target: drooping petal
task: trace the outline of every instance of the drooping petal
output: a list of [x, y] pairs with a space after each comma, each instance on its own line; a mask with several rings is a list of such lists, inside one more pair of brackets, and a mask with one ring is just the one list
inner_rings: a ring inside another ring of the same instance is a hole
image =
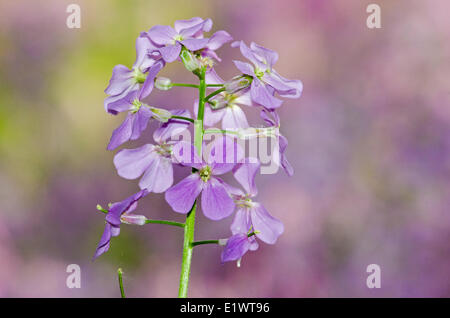
[[131, 140], [135, 140], [139, 138], [144, 130], [145, 130], [152, 115], [151, 111], [145, 106], [141, 106], [139, 110], [136, 113], [132, 114], [133, 118], [134, 118], [132, 126], [132, 133], [130, 139]]
[[239, 129], [248, 128], [249, 126], [247, 119], [245, 115], [245, 114], [240, 107], [236, 105], [233, 105], [226, 108], [225, 109], [225, 113], [222, 120], [222, 128], [225, 129]]
[[[190, 123], [184, 120], [175, 118], [172, 118], [165, 123], [164, 123], [158, 128], [154, 131], [153, 138], [157, 143], [161, 143], [179, 134], [188, 129]], [[180, 109], [181, 110], [170, 110], [171, 114], [175, 116], [180, 116], [184, 117], [191, 118], [191, 116], [188, 110], [184, 110]]]
[[146, 189], [150, 192], [161, 193], [167, 190], [173, 183], [173, 169], [171, 160], [160, 155], [153, 151], [150, 162], [144, 174], [139, 183], [139, 187], [142, 189]]
[[253, 42], [250, 44], [250, 48], [253, 52], [256, 57], [260, 59], [263, 63], [268, 65], [270, 69], [271, 69], [273, 65], [277, 62], [278, 58], [278, 53], [272, 50], [263, 47]]
[[254, 68], [248, 63], [243, 62], [235, 60], [233, 62], [238, 69], [244, 74], [255, 77]]
[[238, 208], [233, 219], [233, 221], [230, 228], [233, 234], [246, 233], [250, 230], [251, 224], [250, 213], [244, 208]]
[[256, 204], [252, 209], [251, 207], [250, 213], [253, 229], [256, 233], [256, 236], [263, 241], [268, 244], [274, 244], [279, 236], [283, 233], [284, 229], [283, 223], [269, 214], [262, 204]]
[[273, 74], [275, 73], [265, 73], [262, 78], [262, 81], [269, 85], [273, 87], [277, 93], [283, 96], [292, 96], [299, 95], [298, 93], [297, 95], [297, 90], [283, 81], [278, 77]]
[[[139, 90], [138, 91], [138, 86], [136, 84], [136, 89], [128, 91], [126, 95], [113, 101], [109, 101], [107, 105], [107, 111], [110, 113], [114, 114], [114, 115], [120, 112], [129, 111], [132, 106], [132, 102], [136, 99], [138, 98]], [[108, 98], [112, 98], [114, 96], [110, 96], [105, 100], [105, 104], [108, 99]]]
[[253, 197], [257, 195], [257, 188], [255, 182], [255, 177], [260, 167], [260, 163], [258, 159], [254, 158], [245, 158], [242, 163], [237, 164], [233, 169], [233, 174], [235, 178], [244, 189], [245, 189], [246, 193]]
[[242, 41], [240, 43], [240, 48], [241, 54], [249, 60], [259, 69], [263, 71], [265, 71], [268, 67], [268, 65], [263, 63], [260, 59], [258, 59], [254, 52]]
[[251, 89], [250, 92], [252, 100], [259, 104], [260, 104], [270, 109], [276, 108], [281, 106], [282, 102], [281, 100], [274, 97], [266, 87], [259, 79], [255, 78], [254, 78], [251, 85]]
[[158, 49], [161, 54], [161, 55], [165, 62], [170, 63], [176, 60], [178, 57], [181, 51], [181, 44], [177, 42], [177, 43], [163, 47], [162, 47]]
[[[108, 96], [104, 101], [104, 105], [105, 111], [106, 111], [111, 114], [116, 115], [120, 112], [128, 110], [130, 106], [128, 105], [128, 101], [126, 98], [130, 93], [131, 92], [135, 92], [136, 95], [139, 89], [139, 84], [135, 82], [131, 86], [121, 93], [117, 95]], [[114, 104], [112, 103], [119, 103], [113, 107], [118, 109], [119, 110], [111, 109], [111, 108], [110, 104]]]
[[203, 163], [202, 159], [198, 155], [194, 145], [189, 142], [185, 141], [180, 141], [175, 144], [172, 149], [172, 155], [175, 162], [180, 164], [184, 166], [189, 166], [197, 169], [201, 169], [203, 167]]
[[95, 259], [101, 255], [109, 250], [111, 237], [111, 225], [108, 223], [106, 223], [104, 231], [96, 249], [93, 259]]
[[176, 212], [185, 214], [189, 212], [193, 205], [195, 200], [202, 190], [203, 182], [200, 177], [198, 173], [194, 173], [182, 180], [177, 184], [168, 189], [165, 193], [165, 198], [168, 203], [172, 208]]
[[177, 33], [180, 33], [183, 29], [187, 29], [196, 25], [198, 25], [204, 21], [202, 18], [198, 17], [193, 17], [193, 18], [186, 20], [178, 20], [174, 22], [174, 28]]
[[207, 48], [214, 51], [215, 50], [219, 49], [221, 46], [230, 41], [233, 39], [231, 35], [227, 32], [223, 30], [222, 30], [215, 32], [210, 38], [207, 44]]
[[205, 48], [208, 43], [209, 39], [204, 38], [202, 39], [188, 39], [181, 41], [181, 45], [182, 44], [188, 49], [192, 51], [196, 51]]
[[119, 175], [126, 179], [135, 179], [142, 175], [149, 165], [152, 159], [152, 155], [154, 151], [154, 145], [148, 144], [135, 149], [124, 149], [119, 151], [115, 156], [113, 161]]
[[141, 100], [148, 96], [151, 92], [153, 90], [154, 84], [154, 80], [156, 76], [159, 72], [164, 66], [164, 62], [162, 61], [158, 61], [149, 68], [148, 74], [146, 79], [139, 92], [138, 98]]
[[213, 175], [220, 175], [225, 173], [229, 171], [234, 167], [236, 163], [240, 162], [243, 158], [244, 152], [242, 148], [239, 144], [236, 139], [231, 138], [227, 136], [222, 135], [217, 137], [214, 141], [204, 148], [204, 157], [206, 162], [211, 166]]
[[133, 85], [134, 81], [133, 76], [133, 72], [124, 65], [117, 65], [113, 68], [113, 72], [108, 86], [105, 90], [105, 93], [109, 95], [117, 95], [122, 93], [128, 88]]
[[155, 43], [159, 45], [168, 45], [173, 44], [173, 40], [178, 34], [172, 27], [163, 25], [155, 25], [157, 26], [153, 26], [148, 32], [148, 35], [151, 40]]
[[156, 47], [151, 43], [150, 39], [146, 36], [142, 36], [140, 35], [136, 40], [136, 60], [133, 66], [133, 68], [137, 68], [142, 72], [146, 72], [148, 67], [151, 63], [152, 65], [151, 57], [150, 53], [154, 50], [156, 50]]
[[111, 232], [111, 236], [117, 236], [119, 233], [119, 227], [121, 223], [120, 216], [125, 213], [129, 213], [135, 210], [137, 206], [137, 201], [148, 194], [148, 190], [141, 190], [122, 201], [114, 203], [110, 206], [109, 210], [106, 216], [106, 221], [112, 225]]
[[202, 193], [201, 201], [202, 207], [203, 212], [205, 216], [212, 220], [220, 220], [232, 214], [235, 208], [235, 204], [232, 198], [228, 194], [225, 188], [220, 181], [218, 181], [215, 177], [211, 177], [206, 183]]
[[288, 176], [292, 176], [294, 174], [294, 170], [292, 166], [289, 162], [287, 158], [285, 153], [288, 143], [287, 139], [282, 135], [279, 135], [279, 140], [278, 138], [280, 150], [280, 157], [281, 165], [284, 170]]
[[114, 130], [110, 139], [110, 141], [107, 147], [107, 150], [113, 150], [124, 143], [130, 140], [131, 134], [132, 136], [133, 124], [134, 120], [133, 119], [133, 114], [129, 113], [126, 117], [122, 124]]
[[241, 259], [250, 248], [250, 244], [248, 238], [246, 234], [235, 234], [229, 238], [225, 247], [221, 255], [221, 259], [222, 263], [229, 261], [235, 261]]
[[299, 80], [293, 80], [287, 79], [278, 74], [274, 69], [272, 72], [272, 76], [275, 78], [279, 79], [283, 84], [291, 88], [292, 89], [285, 92], [281, 91], [277, 92], [280, 96], [288, 98], [298, 98], [301, 96], [303, 89], [303, 83]]

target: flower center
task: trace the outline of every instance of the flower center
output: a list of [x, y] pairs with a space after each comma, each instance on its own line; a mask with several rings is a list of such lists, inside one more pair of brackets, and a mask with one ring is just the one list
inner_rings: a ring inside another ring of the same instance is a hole
[[206, 166], [199, 171], [199, 172], [201, 179], [205, 182], [206, 182], [210, 179], [211, 175], [211, 168], [208, 166]]
[[142, 104], [137, 98], [132, 102], [132, 106], [130, 110], [132, 113], [136, 113], [138, 110], [139, 112], [139, 110], [142, 105]]
[[164, 143], [155, 146], [155, 151], [160, 155], [167, 158], [170, 158], [172, 153], [172, 148], [173, 146], [164, 142]]
[[138, 83], [144, 83], [146, 79], [147, 75], [143, 73], [138, 69], [140, 68], [135, 68], [133, 72], [133, 76], [137, 84]]
[[258, 68], [255, 68], [255, 74], [257, 78], [262, 79], [262, 76], [263, 78], [265, 72], [262, 70]]
[[244, 195], [242, 196], [235, 196], [234, 199], [235, 203], [238, 207], [247, 208], [251, 208], [255, 205], [249, 195]]
[[179, 34], [174, 37], [174, 42], [179, 41], [183, 41], [184, 40], [182, 35]]

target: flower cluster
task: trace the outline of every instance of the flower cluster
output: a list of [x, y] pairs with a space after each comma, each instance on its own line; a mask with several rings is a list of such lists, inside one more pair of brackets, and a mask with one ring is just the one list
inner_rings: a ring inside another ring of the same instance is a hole
[[[119, 235], [121, 223], [141, 225], [166, 221], [152, 221], [141, 215], [132, 214], [139, 200], [150, 193], [164, 193], [166, 201], [175, 212], [188, 215], [195, 212], [198, 203], [204, 215], [211, 220], [221, 220], [233, 215], [230, 238], [217, 240], [217, 244], [224, 246], [221, 257], [222, 261], [240, 261], [245, 252], [258, 249], [258, 240], [273, 245], [284, 230], [282, 222], [270, 214], [261, 203], [253, 201], [257, 193], [255, 178], [260, 169], [259, 159], [247, 155], [239, 140], [253, 134], [257, 137], [275, 137], [279, 143], [277, 161], [288, 175], [293, 175], [293, 170], [286, 157], [287, 139], [279, 133], [280, 121], [276, 109], [282, 105], [281, 97], [298, 98], [302, 91], [302, 83], [298, 80], [290, 80], [283, 77], [274, 69], [279, 54], [252, 42], [249, 47], [242, 41], [232, 42], [232, 37], [225, 31], [217, 31], [208, 38], [204, 34], [212, 29], [212, 20], [197, 18], [176, 21], [173, 27], [158, 25], [140, 34], [136, 41], [136, 60], [131, 69], [123, 65], [115, 66], [108, 86], [105, 91], [108, 96], [104, 102], [105, 111], [113, 115], [126, 113], [123, 123], [113, 131], [107, 150], [113, 150], [131, 140], [137, 140], [152, 122], [158, 123], [151, 142], [134, 149], [121, 149], [114, 157], [114, 164], [119, 175], [126, 179], [139, 179], [139, 191], [121, 202], [110, 204], [108, 209], [98, 208], [106, 214], [106, 226], [95, 253], [95, 258], [109, 249], [111, 237]], [[199, 90], [199, 97], [193, 104], [192, 114], [188, 109], [169, 110], [150, 105], [147, 100], [153, 89], [168, 90], [177, 86], [193, 87]], [[240, 74], [226, 81], [219, 77], [214, 68], [221, 60], [216, 51], [229, 41], [249, 62], [233, 61]], [[200, 80], [200, 84], [173, 83], [171, 79], [159, 76], [166, 64], [179, 61]], [[258, 110], [265, 126], [256, 128], [250, 126], [244, 110]], [[173, 165], [189, 168], [182, 180], [174, 184]], [[176, 139], [193, 127], [195, 141]], [[221, 176], [230, 172], [240, 187], [226, 183]], [[202, 138], [210, 131], [222, 132], [208, 143]], [[180, 224], [188, 232], [188, 222]], [[220, 123], [220, 129], [212, 129]]]

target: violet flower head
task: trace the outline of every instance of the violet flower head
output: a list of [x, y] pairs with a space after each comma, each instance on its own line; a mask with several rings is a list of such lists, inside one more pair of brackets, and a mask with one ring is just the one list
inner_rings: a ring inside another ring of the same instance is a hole
[[215, 220], [220, 220], [232, 214], [235, 208], [233, 200], [229, 195], [227, 191], [225, 182], [217, 176], [224, 174], [232, 170], [236, 162], [240, 161], [243, 156], [243, 151], [234, 139], [222, 136], [211, 143], [204, 152], [204, 155], [202, 159], [197, 156], [195, 148], [192, 144], [182, 141], [176, 144], [173, 149], [173, 154], [175, 158], [180, 164], [195, 168], [196, 172], [191, 174], [167, 190], [165, 194], [166, 200], [174, 211], [185, 214], [190, 211], [197, 197], [201, 194], [201, 204], [204, 215], [210, 219]]
[[113, 131], [110, 141], [107, 147], [108, 150], [112, 150], [124, 143], [130, 140], [134, 140], [138, 139], [147, 126], [150, 118], [154, 118], [159, 121], [166, 122], [171, 116], [170, 112], [166, 110], [149, 106], [141, 101], [142, 99], [149, 94], [153, 87], [154, 79], [156, 75], [163, 66], [163, 62], [157, 62], [150, 70], [147, 79], [141, 89], [129, 92], [125, 97], [108, 105], [110, 112], [128, 112], [127, 116], [121, 125]]
[[142, 215], [136, 215], [131, 213], [137, 208], [137, 202], [142, 198], [148, 194], [148, 190], [142, 190], [122, 201], [111, 204], [111, 205], [106, 216], [106, 223], [104, 231], [96, 250], [94, 257], [94, 259], [109, 250], [111, 238], [119, 235], [120, 231], [120, 224], [123, 223], [141, 225], [145, 224], [146, 217]]
[[[116, 115], [117, 111], [109, 107], [109, 105], [127, 96], [130, 92], [139, 90], [141, 84], [145, 83], [147, 76], [146, 74], [155, 63], [161, 60], [160, 53], [156, 51], [157, 47], [145, 36], [139, 36], [136, 41], [136, 60], [131, 69], [123, 65], [118, 65], [114, 67], [112, 76], [108, 86], [105, 91], [109, 96], [105, 99], [104, 104], [105, 110], [110, 113]], [[146, 92], [148, 96], [151, 90]]]
[[233, 174], [235, 178], [241, 185], [244, 188], [245, 192], [239, 189], [229, 187], [228, 190], [236, 205], [237, 209], [234, 219], [231, 226], [232, 234], [247, 233], [254, 230], [256, 236], [264, 242], [268, 244], [274, 244], [279, 236], [283, 233], [284, 227], [281, 221], [271, 216], [261, 203], [251, 201], [257, 194], [257, 189], [255, 183], [255, 177], [260, 167], [260, 162], [256, 159], [246, 158], [243, 162], [235, 166], [233, 170]]
[[[156, 143], [155, 145], [151, 144], [147, 144], [135, 149], [123, 149], [116, 154], [114, 158], [114, 164], [119, 175], [126, 179], [135, 179], [142, 176], [139, 183], [139, 187], [150, 192], [160, 193], [166, 191], [173, 183], [172, 150], [173, 146], [176, 142], [167, 140], [173, 136], [180, 133], [188, 128], [188, 122], [175, 119], [170, 119], [168, 122], [164, 123], [154, 132], [153, 137]], [[172, 114], [191, 118], [189, 112], [185, 110], [176, 110], [172, 112]]]
[[204, 20], [198, 17], [187, 20], [179, 20], [174, 23], [174, 29], [171, 26], [157, 25], [151, 28], [148, 32], [148, 36], [152, 42], [159, 46], [157, 49], [164, 60], [169, 63], [175, 61], [180, 54], [182, 46], [186, 47], [188, 50], [195, 51], [205, 48], [210, 40], [202, 37], [203, 32], [207, 32], [211, 29], [212, 25], [211, 19]]
[[[288, 141], [286, 137], [279, 133], [278, 134], [278, 146], [279, 154], [275, 158], [276, 162], [281, 166], [288, 176], [292, 176], [294, 174], [294, 170], [292, 166], [289, 162], [285, 153], [288, 145]], [[274, 111], [263, 109], [260, 114], [261, 118], [271, 127], [280, 128], [280, 120], [278, 114]]]
[[253, 236], [249, 236], [245, 233], [233, 234], [228, 240], [221, 254], [221, 261], [222, 263], [230, 261], [238, 261], [238, 267], [241, 258], [246, 254], [249, 250], [254, 251], [258, 249], [258, 244]]
[[274, 51], [267, 49], [252, 42], [250, 48], [243, 41], [235, 42], [234, 46], [239, 45], [242, 55], [252, 62], [253, 65], [245, 62], [237, 61], [233, 62], [242, 73], [253, 77], [250, 91], [252, 100], [261, 105], [270, 109], [281, 107], [282, 101], [274, 96], [275, 92], [281, 97], [296, 98], [300, 97], [303, 87], [301, 81], [297, 80], [290, 80], [283, 77], [274, 70], [273, 66], [278, 59], [278, 54]]

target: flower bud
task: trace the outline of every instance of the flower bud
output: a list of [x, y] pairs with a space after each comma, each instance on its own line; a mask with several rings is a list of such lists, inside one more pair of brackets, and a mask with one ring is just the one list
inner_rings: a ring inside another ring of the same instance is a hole
[[160, 90], [168, 90], [172, 87], [172, 83], [170, 79], [165, 77], [157, 77], [155, 81], [155, 87]]
[[193, 53], [188, 50], [184, 48], [183, 48], [180, 54], [180, 57], [184, 65], [187, 70], [193, 72], [197, 71], [200, 67], [199, 63], [197, 59], [193, 54]]
[[153, 107], [150, 106], [150, 109], [153, 114], [153, 118], [163, 123], [165, 123], [172, 117], [172, 113], [169, 111], [165, 109]]
[[121, 220], [123, 223], [130, 224], [139, 225], [143, 225], [145, 224], [147, 219], [146, 217], [142, 215], [128, 214], [124, 214], [121, 216]]
[[219, 109], [223, 108], [227, 106], [229, 102], [222, 94], [220, 94], [213, 98], [214, 99], [209, 100], [209, 104], [210, 104], [212, 109]]
[[248, 76], [244, 75], [240, 75], [234, 77], [230, 80], [224, 83], [224, 87], [227, 93], [232, 94], [233, 94], [239, 91], [248, 87], [251, 83], [251, 78]]

